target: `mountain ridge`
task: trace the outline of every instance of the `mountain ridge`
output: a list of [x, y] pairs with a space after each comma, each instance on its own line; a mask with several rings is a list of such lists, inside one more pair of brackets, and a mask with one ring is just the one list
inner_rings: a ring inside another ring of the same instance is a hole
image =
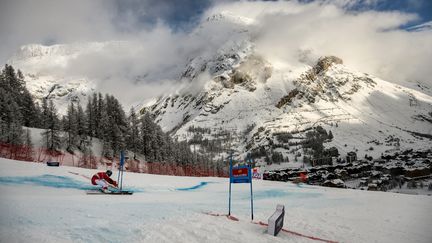
[[[325, 148], [336, 147], [342, 155], [352, 151], [358, 152], [361, 156], [372, 155], [376, 158], [383, 153], [408, 148], [428, 148], [432, 131], [432, 90], [427, 84], [413, 83], [408, 87], [382, 80], [374, 76], [353, 70], [344, 65], [341, 58], [329, 55], [321, 57], [309, 50], [299, 49], [297, 58], [299, 63], [295, 65], [270, 58], [256, 48], [256, 21], [226, 12], [210, 16], [203, 21], [196, 30], [189, 33], [193, 37], [208, 36], [208, 45], [214, 46], [211, 51], [199, 51], [189, 58], [184, 67], [169, 75], [177, 77], [173, 85], [173, 92], [168, 92], [143, 106], [140, 113], [151, 112], [161, 127], [179, 139], [191, 141], [199, 136], [201, 140], [214, 140], [219, 144], [218, 155], [224, 157], [229, 150], [235, 150], [238, 156], [263, 149], [270, 153], [279, 152], [291, 162], [311, 153], [308, 148], [303, 148], [308, 133], [319, 127], [333, 134], [333, 138], [324, 141]], [[61, 76], [44, 66], [66, 66], [77, 55], [113, 47], [133, 51], [135, 43], [114, 41], [105, 43], [84, 43], [46, 47], [33, 45], [24, 48], [9, 61], [24, 70], [28, 88], [35, 98], [52, 98], [60, 105], [59, 112], [64, 111], [70, 101], [81, 101], [97, 89], [95, 78], [77, 75]], [[208, 35], [226, 25], [230, 26], [227, 36]], [[280, 134], [290, 134], [291, 138], [284, 142], [279, 141]], [[193, 132], [198, 128], [210, 129], [210, 133]], [[145, 79], [147, 74], [140, 75]]]

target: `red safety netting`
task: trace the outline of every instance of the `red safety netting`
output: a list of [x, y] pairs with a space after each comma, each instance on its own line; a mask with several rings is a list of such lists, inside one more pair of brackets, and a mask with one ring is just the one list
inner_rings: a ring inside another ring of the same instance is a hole
[[[91, 156], [80, 153], [71, 154], [71, 153], [59, 151], [54, 151], [44, 148], [34, 148], [21, 145], [15, 145], [0, 143], [0, 157], [17, 160], [36, 162], [58, 162], [62, 165], [95, 169], [98, 168], [109, 168], [114, 169], [119, 167], [119, 158], [110, 158]], [[126, 161], [124, 167], [126, 171], [153, 174], [180, 176], [188, 176], [205, 177], [209, 176], [214, 177], [228, 177], [229, 173], [227, 168], [217, 168], [212, 165], [205, 166], [201, 165], [184, 165], [171, 162], [154, 162], [142, 161], [130, 159]]]

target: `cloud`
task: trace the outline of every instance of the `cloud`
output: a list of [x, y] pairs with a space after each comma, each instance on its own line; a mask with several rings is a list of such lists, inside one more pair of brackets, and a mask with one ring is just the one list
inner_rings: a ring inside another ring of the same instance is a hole
[[177, 1], [137, 0], [97, 0], [93, 1], [81, 0], [72, 1], [52, 0], [6, 0], [0, 2], [0, 62], [4, 63], [17, 51], [20, 46], [33, 43], [48, 45], [64, 43], [78, 45], [88, 42], [110, 42], [105, 47], [87, 48], [85, 52], [78, 53], [65, 63], [61, 61], [37, 67], [37, 72], [41, 74], [55, 74], [59, 77], [69, 76], [86, 77], [96, 82], [96, 88], [102, 92], [112, 93], [128, 104], [166, 93], [173, 87], [173, 83], [178, 83], [181, 72], [192, 58], [203, 53], [210, 55], [216, 51], [218, 45], [227, 39], [228, 35], [223, 39], [219, 38], [215, 40], [201, 31], [201, 35], [190, 34], [198, 23], [204, 10], [213, 4], [213, 0], [193, 1], [181, 0]]
[[25, 0], [6, 0], [0, 2], [0, 17], [1, 45], [0, 54], [3, 61], [21, 45], [32, 43], [50, 44], [55, 43], [67, 43], [79, 41], [100, 40], [113, 38], [115, 31], [111, 21], [114, 16], [108, 10], [113, 8], [112, 2], [99, 0], [91, 1], [80, 0], [74, 1], [63, 1], [43, 0], [39, 1]]
[[42, 44], [58, 44], [82, 41], [102, 41], [128, 39], [143, 35], [160, 25], [165, 25], [174, 30], [190, 30], [198, 21], [203, 11], [213, 4], [213, 0], [192, 1], [186, 0], [168, 0], [164, 1], [152, 0], [76, 0], [72, 1], [66, 0], [1, 0], [0, 5], [0, 62], [4, 62], [19, 46], [31, 43]]
[[287, 2], [238, 2], [219, 5], [210, 10], [208, 14], [223, 11], [229, 11], [236, 15], [254, 18], [259, 24], [255, 31], [257, 47], [261, 54], [268, 59], [283, 62], [287, 62], [292, 65], [301, 65], [298, 57], [299, 53], [310, 52], [314, 58], [326, 55], [335, 55], [341, 57], [347, 66], [362, 72], [370, 73], [387, 80], [397, 82], [418, 80], [431, 83], [432, 71], [428, 66], [432, 63], [432, 32], [428, 31], [414, 33], [401, 29], [400, 27], [418, 19], [417, 15], [397, 11], [381, 12], [372, 10], [362, 11], [354, 11], [344, 7], [364, 2], [373, 6], [378, 1], [342, 1], [318, 1], [306, 4], [293, 1]]
[[[28, 0], [4, 0], [0, 4], [0, 61], [4, 62], [21, 45], [32, 43], [50, 44], [101, 41], [120, 41], [78, 55], [68, 61], [66, 66], [47, 67], [45, 71], [71, 76], [84, 76], [98, 81], [97, 87], [102, 92], [109, 92], [119, 97], [126, 105], [171, 92], [177, 84], [182, 86], [180, 76], [191, 59], [198, 56], [207, 57], [214, 55], [228, 40], [234, 38], [233, 31], [238, 25], [230, 23], [207, 24], [205, 19], [214, 14], [224, 12], [254, 20], [253, 24], [246, 26], [256, 44], [256, 50], [268, 60], [280, 63], [287, 63], [292, 67], [309, 63], [324, 55], [335, 55], [341, 57], [347, 66], [360, 71], [370, 73], [387, 80], [396, 82], [417, 80], [431, 82], [432, 70], [428, 67], [432, 61], [432, 31], [409, 32], [398, 27], [419, 19], [417, 15], [396, 11], [386, 12], [370, 10], [370, 8], [379, 4], [379, 0], [293, 1], [284, 2], [206, 1], [200, 3], [185, 1], [179, 6], [171, 2], [150, 0], [146, 1], [128, 0], [61, 1], [47, 0], [34, 1]], [[200, 80], [200, 88], [204, 77], [208, 77], [204, 75]]]

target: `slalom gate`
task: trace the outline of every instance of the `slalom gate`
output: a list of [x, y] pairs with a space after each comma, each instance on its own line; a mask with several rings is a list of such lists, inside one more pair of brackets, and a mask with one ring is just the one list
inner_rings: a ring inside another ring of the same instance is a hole
[[251, 209], [251, 218], [253, 221], [253, 196], [252, 181], [251, 164], [239, 166], [233, 166], [233, 156], [231, 153], [230, 157], [229, 178], [229, 210], [228, 215], [231, 216], [231, 200], [232, 188], [232, 184], [242, 183], [246, 183], [250, 185], [250, 189]]

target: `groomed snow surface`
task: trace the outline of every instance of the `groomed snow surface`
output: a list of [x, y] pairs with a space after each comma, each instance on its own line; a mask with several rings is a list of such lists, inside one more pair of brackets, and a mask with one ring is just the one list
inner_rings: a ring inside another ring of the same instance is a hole
[[[232, 213], [240, 221], [233, 221], [226, 218], [207, 215], [202, 212], [226, 214], [228, 210], [228, 178], [215, 178], [177, 177], [130, 173], [124, 173], [124, 187], [134, 191], [134, 195], [86, 195], [85, 191], [92, 187], [88, 178], [97, 171], [72, 167], [51, 167], [41, 164], [0, 159], [0, 242], [219, 242], [321, 242], [281, 231], [277, 237], [266, 234], [266, 227], [250, 222], [249, 184], [233, 184]], [[284, 204], [286, 210], [284, 228], [301, 234], [339, 242], [432, 242], [432, 197], [427, 196], [316, 187], [288, 183], [257, 180], [253, 182], [255, 221], [266, 221], [274, 211], [277, 204]], [[116, 171], [112, 177], [117, 178]]]

